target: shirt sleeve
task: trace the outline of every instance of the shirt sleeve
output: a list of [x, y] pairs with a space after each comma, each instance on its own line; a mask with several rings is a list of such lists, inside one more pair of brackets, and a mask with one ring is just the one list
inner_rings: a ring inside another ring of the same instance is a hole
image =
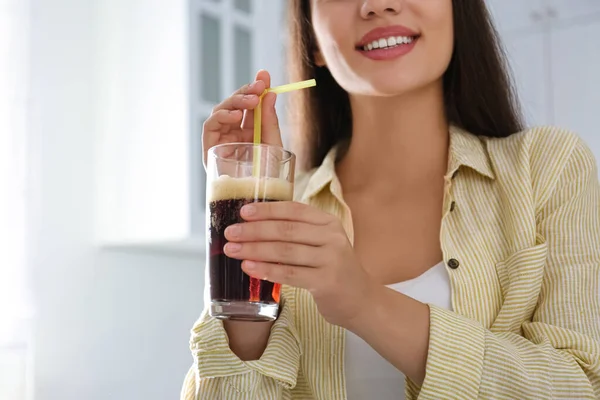
[[185, 379], [181, 394], [181, 400], [222, 399], [240, 400], [261, 399], [289, 399], [289, 391], [295, 387], [299, 369], [301, 351], [294, 317], [295, 313], [293, 289], [288, 287], [282, 287], [281, 313], [272, 327], [267, 347], [259, 360], [242, 362], [230, 349], [227, 335], [222, 322], [209, 316], [206, 309], [192, 329], [190, 344], [194, 362]]
[[535, 300], [532, 320], [515, 327], [500, 331], [487, 329], [478, 322], [434, 306], [430, 306], [430, 341], [425, 381], [420, 388], [409, 381], [407, 387], [408, 398], [413, 399], [517, 399], [600, 399], [600, 190], [595, 159], [588, 147], [579, 140], [546, 202], [540, 208], [537, 220], [537, 233], [545, 242], [516, 257], [511, 257], [507, 262], [544, 263], [545, 270], [539, 295]]

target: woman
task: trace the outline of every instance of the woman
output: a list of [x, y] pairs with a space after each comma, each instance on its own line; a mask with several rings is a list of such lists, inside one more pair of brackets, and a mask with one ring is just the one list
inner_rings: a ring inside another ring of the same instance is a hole
[[[284, 284], [282, 313], [275, 323], [218, 322], [204, 314], [193, 329], [191, 346], [195, 361], [185, 381], [182, 399], [425, 399], [591, 399], [600, 397], [600, 190], [594, 158], [584, 143], [574, 134], [554, 128], [523, 129], [494, 29], [482, 0], [292, 0], [291, 5], [291, 48], [294, 81], [316, 77], [319, 86], [300, 94], [295, 110], [308, 173], [296, 181], [297, 201], [248, 206], [241, 211], [246, 223], [228, 229], [227, 255], [244, 260], [243, 269], [249, 275]], [[257, 106], [258, 96], [271, 82], [267, 73], [261, 70], [255, 83], [242, 89], [218, 106], [204, 126], [204, 150], [223, 142], [250, 141], [252, 121], [242, 113]], [[263, 127], [266, 143], [281, 144], [274, 107], [275, 94], [264, 97]]]

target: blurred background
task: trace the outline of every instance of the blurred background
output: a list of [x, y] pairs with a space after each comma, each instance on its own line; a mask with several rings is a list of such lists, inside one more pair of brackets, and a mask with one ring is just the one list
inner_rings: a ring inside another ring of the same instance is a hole
[[[274, 84], [284, 84], [285, 0], [0, 0], [0, 281], [0, 400], [24, 400], [177, 399], [185, 372], [193, 362], [188, 349], [189, 330], [203, 308], [204, 186], [200, 148], [201, 124], [215, 104], [251, 78], [259, 67], [271, 71]], [[489, 0], [489, 4], [506, 47], [529, 125], [559, 125], [577, 131], [600, 158], [600, 139], [597, 118], [600, 108], [600, 0]], [[283, 120], [283, 132], [288, 133], [293, 129]], [[277, 106], [283, 111], [286, 99], [283, 95]]]

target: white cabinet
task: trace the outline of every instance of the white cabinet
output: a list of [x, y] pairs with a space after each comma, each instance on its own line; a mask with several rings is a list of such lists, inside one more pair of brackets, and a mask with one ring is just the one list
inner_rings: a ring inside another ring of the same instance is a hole
[[556, 18], [565, 21], [575, 18], [591, 18], [600, 15], [600, 0], [546, 0], [549, 11]]
[[523, 106], [527, 125], [555, 125], [573, 130], [581, 135], [600, 161], [600, 137], [597, 133], [600, 128], [597, 117], [600, 99], [600, 46], [597, 39], [600, 35], [600, 0], [537, 0], [533, 2], [517, 1], [490, 0], [508, 56]]
[[541, 10], [543, 10], [544, 0], [486, 0], [489, 9], [496, 23], [498, 30], [503, 33], [518, 31], [529, 28], [535, 23], [541, 21]]
[[584, 19], [592, 19], [600, 16], [600, 0], [486, 0], [486, 3], [496, 22], [497, 27], [501, 33], [529, 30], [533, 28], [541, 28], [544, 22], [549, 22], [574, 23]]
[[549, 106], [547, 100], [550, 95], [545, 76], [546, 67], [544, 50], [546, 38], [543, 33], [534, 32], [526, 35], [516, 35], [506, 38], [504, 42], [508, 55], [510, 65], [523, 109], [527, 125], [531, 126], [547, 123], [553, 118], [549, 112]]
[[600, 46], [596, 40], [600, 35], [600, 20], [594, 23], [574, 26], [569, 28], [553, 30], [550, 34], [552, 42], [552, 95], [554, 116], [556, 125], [567, 127], [575, 131], [582, 136], [587, 143], [594, 151], [597, 159], [600, 160], [600, 120], [598, 116], [600, 104]]

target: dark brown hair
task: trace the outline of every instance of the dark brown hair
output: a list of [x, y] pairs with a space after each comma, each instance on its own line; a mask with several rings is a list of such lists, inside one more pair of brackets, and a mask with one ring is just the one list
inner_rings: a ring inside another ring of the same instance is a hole
[[[449, 122], [478, 136], [497, 137], [506, 137], [523, 129], [520, 107], [508, 69], [505, 53], [484, 0], [453, 0], [454, 50], [449, 66], [443, 78], [446, 113]], [[296, 144], [300, 146], [300, 156], [304, 168], [309, 169], [318, 166], [332, 147], [339, 143], [348, 142], [352, 133], [352, 116], [348, 94], [334, 79], [327, 68], [315, 66], [314, 51], [317, 47], [311, 21], [310, 0], [290, 0], [289, 13], [290, 44], [288, 52], [291, 82], [314, 78], [318, 81], [317, 87], [292, 93], [291, 121], [296, 130], [295, 134]]]

